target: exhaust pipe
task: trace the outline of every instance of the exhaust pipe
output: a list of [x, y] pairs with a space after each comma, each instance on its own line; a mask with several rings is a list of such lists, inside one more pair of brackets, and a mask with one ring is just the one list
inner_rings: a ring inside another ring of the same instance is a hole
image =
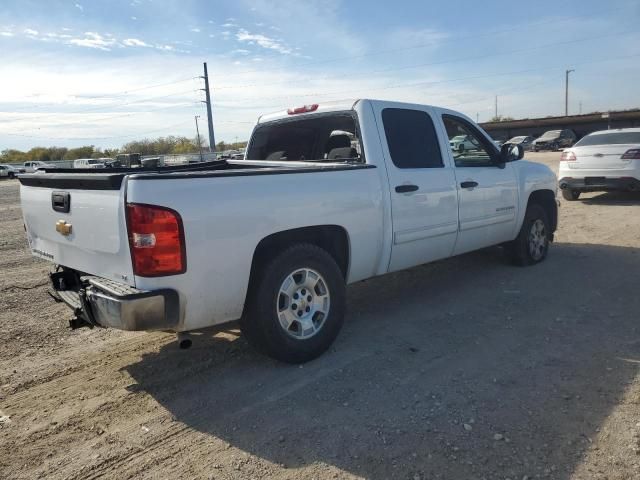
[[192, 345], [192, 339], [190, 335], [188, 333], [184, 332], [177, 332], [177, 340], [179, 348], [183, 350], [189, 349]]

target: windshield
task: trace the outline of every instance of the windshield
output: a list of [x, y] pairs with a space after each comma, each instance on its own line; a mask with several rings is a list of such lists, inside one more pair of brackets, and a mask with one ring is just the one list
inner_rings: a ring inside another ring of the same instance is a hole
[[561, 133], [561, 131], [559, 130], [555, 130], [553, 131], [549, 131], [544, 133], [540, 138], [543, 139], [554, 139], [559, 137]]
[[510, 142], [508, 143], [520, 143], [526, 139], [526, 137], [524, 136], [516, 136], [518, 137], [514, 137], [508, 141]]
[[304, 118], [270, 122], [257, 127], [252, 136], [247, 152], [246, 159], [251, 160], [292, 161], [311, 161], [358, 162], [362, 161], [360, 142], [355, 119], [353, 112], [342, 112], [329, 114], [320, 114]]
[[458, 142], [466, 140], [466, 135], [459, 135], [454, 137], [449, 141], [452, 142]]
[[591, 134], [584, 137], [574, 145], [576, 147], [581, 146], [604, 145], [627, 144], [640, 144], [640, 132], [617, 132], [597, 134]]

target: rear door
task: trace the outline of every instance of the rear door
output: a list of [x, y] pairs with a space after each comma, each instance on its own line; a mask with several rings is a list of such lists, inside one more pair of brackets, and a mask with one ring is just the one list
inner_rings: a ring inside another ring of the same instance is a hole
[[20, 197], [28, 242], [33, 254], [49, 261], [81, 271], [132, 285], [134, 281], [128, 242], [124, 205], [125, 190], [122, 176], [91, 174], [35, 174], [21, 179]]
[[393, 241], [389, 270], [394, 271], [450, 256], [457, 236], [457, 196], [454, 173], [445, 152], [449, 149], [448, 139], [437, 135], [432, 109], [428, 107], [381, 103], [376, 103], [374, 109], [383, 142], [383, 149], [390, 187], [393, 233]]
[[440, 118], [449, 139], [465, 133], [474, 139], [474, 149], [459, 151], [448, 150], [454, 169], [459, 201], [459, 231], [454, 254], [459, 254], [492, 245], [498, 244], [513, 239], [516, 224], [518, 205], [518, 192], [515, 172], [511, 163], [498, 164], [498, 152], [494, 144], [469, 120], [452, 112], [444, 111]]

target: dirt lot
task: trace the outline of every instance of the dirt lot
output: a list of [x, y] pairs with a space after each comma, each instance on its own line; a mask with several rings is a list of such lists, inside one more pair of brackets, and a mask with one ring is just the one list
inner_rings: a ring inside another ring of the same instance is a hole
[[[302, 367], [279, 364], [253, 352], [236, 331], [200, 335], [190, 351], [177, 350], [173, 335], [80, 330], [72, 332], [65, 327], [71, 313], [47, 297], [44, 282], [49, 265], [31, 258], [26, 250], [16, 181], [2, 181], [0, 193], [0, 479], [13, 478], [280, 478], [521, 479], [640, 479], [640, 195], [589, 194], [582, 201], [561, 203], [560, 227], [546, 263], [532, 268], [517, 268], [506, 264], [499, 249], [491, 249], [350, 286], [349, 311], [344, 329], [331, 352]], [[556, 167], [558, 153], [528, 155]]]

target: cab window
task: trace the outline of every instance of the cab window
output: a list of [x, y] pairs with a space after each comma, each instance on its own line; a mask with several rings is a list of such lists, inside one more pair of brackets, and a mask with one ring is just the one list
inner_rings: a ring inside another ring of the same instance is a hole
[[443, 120], [456, 167], [483, 167], [495, 165], [498, 153], [496, 147], [492, 144], [470, 123], [459, 117], [451, 115], [443, 115]]

